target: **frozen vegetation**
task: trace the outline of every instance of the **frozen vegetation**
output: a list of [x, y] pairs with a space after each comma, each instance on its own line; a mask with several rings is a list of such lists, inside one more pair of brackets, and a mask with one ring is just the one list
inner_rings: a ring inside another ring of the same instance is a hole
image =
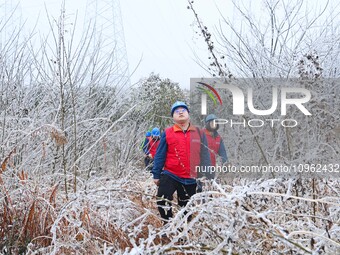
[[[339, 11], [328, 4], [318, 13], [304, 11], [305, 6], [299, 1], [264, 1], [262, 18], [261, 22], [235, 1], [235, 10], [242, 18], [237, 24], [223, 18], [214, 39], [195, 11], [198, 31], [206, 41], [211, 58], [199, 61], [211, 77], [217, 77], [225, 81], [229, 79], [274, 77], [284, 80], [295, 77], [301, 86], [311, 91], [312, 98], [307, 105], [313, 116], [305, 116], [297, 109], [293, 110], [290, 117], [298, 120], [299, 124], [295, 129], [268, 125], [262, 129], [234, 127], [221, 127], [231, 166], [279, 164], [290, 165], [308, 164], [334, 165], [335, 171], [308, 176], [301, 172], [290, 175], [250, 176], [235, 176], [230, 173], [220, 174], [216, 181], [205, 182], [204, 192], [194, 195], [185, 208], [178, 208], [174, 199], [176, 215], [168, 225], [162, 226], [155, 203], [156, 188], [149, 173], [144, 168], [140, 145], [148, 128], [155, 126], [163, 128], [170, 124], [169, 111], [171, 104], [179, 98], [189, 100], [188, 91], [183, 91], [177, 83], [153, 73], [131, 87], [115, 75], [114, 56], [100, 51], [100, 42], [93, 48], [92, 27], [77, 45], [72, 40], [72, 27], [62, 12], [56, 23], [51, 22], [52, 37], [24, 36], [21, 30], [14, 32], [12, 38], [0, 47], [0, 253], [5, 254], [340, 254], [340, 169], [335, 166], [340, 163], [339, 78]], [[256, 91], [266, 99], [268, 88], [255, 85]], [[189, 16], [195, 9], [194, 3], [188, 1]], [[196, 111], [192, 104], [192, 115]], [[191, 214], [192, 220], [186, 221]]]

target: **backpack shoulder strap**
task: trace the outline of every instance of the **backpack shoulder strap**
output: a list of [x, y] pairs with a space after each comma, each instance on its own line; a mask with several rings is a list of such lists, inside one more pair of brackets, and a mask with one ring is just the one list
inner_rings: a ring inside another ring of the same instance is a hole
[[200, 128], [196, 126], [196, 129], [199, 135], [201, 142], [202, 144], [202, 140], [201, 129]]

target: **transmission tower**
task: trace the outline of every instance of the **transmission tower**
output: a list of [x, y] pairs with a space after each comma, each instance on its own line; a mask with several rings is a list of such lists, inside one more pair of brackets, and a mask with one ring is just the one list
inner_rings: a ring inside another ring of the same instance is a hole
[[[85, 22], [85, 28], [94, 28], [94, 37], [93, 43], [94, 47], [97, 47], [97, 43], [100, 41], [101, 45], [100, 50], [104, 56], [113, 50], [113, 63], [114, 69], [108, 81], [113, 83], [113, 85], [117, 84], [130, 85], [130, 80], [128, 66], [128, 61], [126, 49], [123, 25], [120, 4], [120, 0], [87, 0]], [[94, 50], [98, 50], [98, 48], [92, 48]]]

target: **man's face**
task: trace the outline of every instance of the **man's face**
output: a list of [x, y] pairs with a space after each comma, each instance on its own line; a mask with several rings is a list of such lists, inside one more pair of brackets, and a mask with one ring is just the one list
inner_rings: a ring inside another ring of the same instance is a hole
[[209, 125], [212, 130], [218, 129], [217, 128], [217, 123], [216, 125], [215, 121], [211, 120], [213, 121], [209, 121]]
[[181, 124], [187, 122], [189, 119], [189, 114], [186, 108], [182, 107], [179, 107], [175, 109], [173, 116], [173, 120], [177, 123]]

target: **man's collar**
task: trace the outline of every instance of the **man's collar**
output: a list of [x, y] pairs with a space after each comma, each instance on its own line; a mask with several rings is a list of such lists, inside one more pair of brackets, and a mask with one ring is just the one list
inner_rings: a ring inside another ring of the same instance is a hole
[[[183, 132], [182, 128], [177, 124], [173, 124], [175, 125], [173, 127], [175, 132], [182, 131]], [[189, 124], [189, 126], [187, 130], [188, 131], [195, 130], [195, 126], [191, 124]]]

